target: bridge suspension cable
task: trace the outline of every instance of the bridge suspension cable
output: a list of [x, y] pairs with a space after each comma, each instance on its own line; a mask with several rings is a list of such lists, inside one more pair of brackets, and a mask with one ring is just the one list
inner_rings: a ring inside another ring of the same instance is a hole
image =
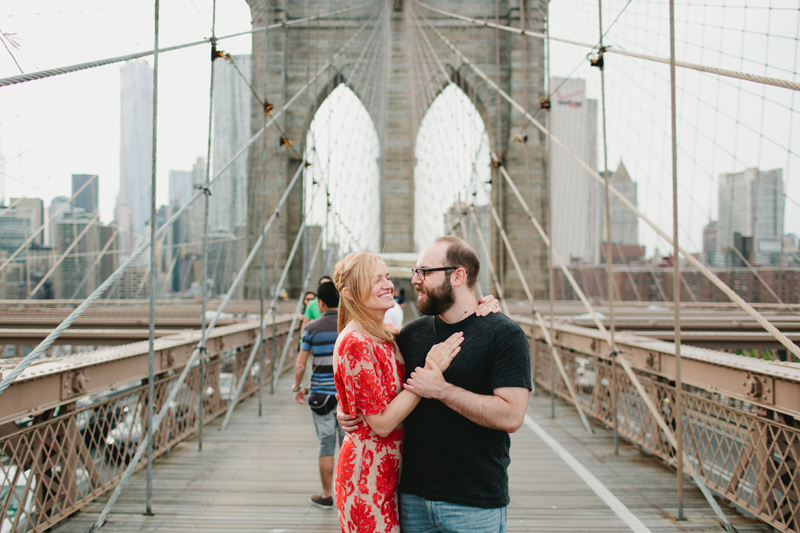
[[[434, 8], [417, 0], [413, 0], [414, 3], [426, 9], [453, 19], [461, 20], [477, 26], [481, 26], [518, 34], [539, 39], [548, 38], [553, 41], [584, 47], [593, 50], [600, 50], [604, 53], [611, 53], [669, 65], [671, 59], [623, 50], [608, 46], [604, 47], [598, 43], [587, 43], [545, 35], [541, 33], [475, 19]], [[696, 71], [714, 74], [721, 76], [732, 78], [799, 91], [800, 83], [782, 79], [763, 76], [682, 61], [675, 61], [675, 66]]]
[[[692, 255], [681, 248], [680, 253], [688, 262], [766, 330], [791, 352], [800, 361], [800, 348], [790, 340], [756, 310], [746, 302], [716, 275]], [[548, 131], [541, 123], [534, 118], [518, 103], [492, 81], [443, 36], [428, 20], [428, 25], [453, 52], [479, 76], [497, 92], [538, 129], [544, 133]], [[609, 191], [621, 202], [647, 224], [662, 238], [672, 245], [672, 239], [626, 198], [613, 187], [609, 187]], [[560, 147], [566, 154], [584, 168], [589, 175], [600, 183], [604, 183], [603, 178], [581, 159], [573, 154], [562, 141], [551, 135], [553, 143]]]
[[[27, 367], [44, 354], [46, 349], [89, 307], [138, 259], [151, 244], [148, 239], [108, 278], [77, 308], [56, 328], [0, 382], [0, 395]], [[370, 22], [366, 21], [351, 39], [346, 42], [322, 68], [277, 112], [273, 115], [268, 123], [263, 127], [224, 165], [218, 170], [216, 174], [208, 183], [211, 187], [234, 162], [239, 157], [244, 154], [277, 119], [307, 90], [316, 79], [332, 65], [336, 58], [340, 56], [355, 40], [363, 31]], [[156, 233], [156, 237], [162, 236], [174, 223], [204, 192], [198, 190]]]

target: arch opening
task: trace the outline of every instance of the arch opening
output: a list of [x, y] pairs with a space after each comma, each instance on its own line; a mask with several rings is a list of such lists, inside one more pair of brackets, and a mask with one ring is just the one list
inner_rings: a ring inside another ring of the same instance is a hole
[[[415, 142], [414, 195], [414, 241], [418, 251], [423, 249], [439, 236], [447, 234], [458, 219], [465, 206], [476, 205], [481, 233], [488, 247], [491, 221], [487, 215], [491, 176], [489, 139], [486, 127], [478, 110], [466, 94], [456, 84], [450, 84], [437, 96], [421, 121]], [[467, 238], [483, 258], [476, 235]], [[455, 231], [456, 236], [462, 237], [461, 232]]]
[[305, 154], [309, 164], [304, 172], [304, 203], [307, 225], [324, 228], [323, 246], [336, 257], [351, 251], [380, 252], [380, 145], [377, 133], [368, 111], [354, 92], [341, 82], [327, 97], [319, 107], [309, 127], [306, 139]]

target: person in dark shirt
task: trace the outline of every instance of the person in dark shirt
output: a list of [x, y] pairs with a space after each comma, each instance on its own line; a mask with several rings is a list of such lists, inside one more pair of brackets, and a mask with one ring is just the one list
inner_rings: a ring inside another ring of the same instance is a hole
[[[424, 398], [405, 421], [404, 459], [400, 483], [400, 520], [402, 530], [407, 533], [447, 531], [502, 532], [506, 530], [506, 508], [509, 502], [507, 469], [510, 462], [510, 433], [521, 427], [531, 386], [530, 355], [526, 336], [519, 326], [505, 315], [495, 313], [481, 318], [474, 313], [478, 303], [473, 292], [480, 267], [475, 251], [462, 239], [443, 236], [422, 252], [413, 273], [412, 282], [418, 294], [418, 309], [424, 316], [404, 326], [396, 339], [409, 373], [406, 388]], [[430, 347], [460, 330], [465, 335], [461, 350], [443, 375], [435, 365], [424, 369], [426, 355]]]

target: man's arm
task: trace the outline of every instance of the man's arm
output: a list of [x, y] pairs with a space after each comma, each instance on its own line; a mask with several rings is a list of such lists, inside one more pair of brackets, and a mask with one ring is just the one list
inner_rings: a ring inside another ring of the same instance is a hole
[[529, 395], [529, 389], [521, 387], [505, 387], [493, 389], [493, 395], [482, 395], [471, 392], [446, 382], [438, 366], [429, 363], [425, 368], [417, 367], [406, 383], [405, 389], [423, 397], [438, 400], [475, 423], [485, 427], [513, 433], [522, 425]]
[[309, 350], [301, 350], [298, 355], [295, 367], [295, 377], [293, 387], [295, 401], [299, 404], [304, 404], [304, 392], [301, 386], [305, 371], [306, 365], [310, 352]]

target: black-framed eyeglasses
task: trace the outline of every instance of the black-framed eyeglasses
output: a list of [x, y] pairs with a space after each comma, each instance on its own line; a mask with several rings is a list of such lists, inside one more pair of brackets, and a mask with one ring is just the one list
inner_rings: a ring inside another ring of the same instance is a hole
[[411, 268], [412, 276], [417, 275], [421, 281], [425, 281], [428, 273], [432, 272], [454, 270], [460, 267], [450, 266], [447, 267], [425, 268]]

